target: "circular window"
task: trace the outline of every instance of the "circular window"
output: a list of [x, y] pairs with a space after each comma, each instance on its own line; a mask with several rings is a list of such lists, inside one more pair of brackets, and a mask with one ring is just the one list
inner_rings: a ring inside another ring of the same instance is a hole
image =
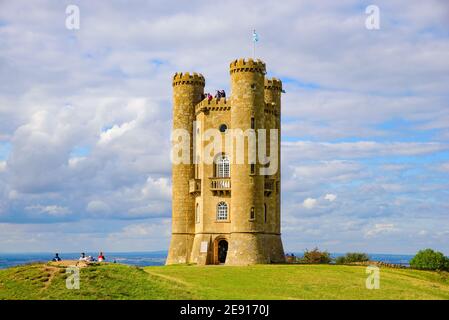
[[219, 127], [219, 131], [223, 133], [226, 132], [227, 128], [227, 125], [225, 124], [221, 124]]

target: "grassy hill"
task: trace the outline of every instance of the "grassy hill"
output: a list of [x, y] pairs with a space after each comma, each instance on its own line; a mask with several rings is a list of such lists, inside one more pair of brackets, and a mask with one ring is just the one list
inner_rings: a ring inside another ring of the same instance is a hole
[[172, 266], [140, 268], [117, 264], [92, 265], [81, 269], [80, 290], [68, 290], [65, 286], [66, 275], [64, 267], [45, 264], [33, 264], [0, 270], [0, 299], [449, 299], [449, 274], [412, 270], [381, 268], [380, 289], [376, 290], [365, 289], [365, 268], [358, 266], [312, 265], [261, 265], [246, 267], [206, 266]]

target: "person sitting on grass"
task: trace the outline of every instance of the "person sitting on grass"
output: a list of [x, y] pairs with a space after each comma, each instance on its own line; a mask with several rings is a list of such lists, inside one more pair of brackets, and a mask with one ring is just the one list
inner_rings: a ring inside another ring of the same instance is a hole
[[100, 252], [99, 256], [98, 257], [98, 262], [102, 262], [105, 261], [105, 257], [103, 253], [104, 252]]
[[81, 255], [79, 259], [81, 261], [87, 261], [87, 258], [84, 252], [82, 253], [81, 254]]
[[54, 258], [51, 260], [54, 262], [61, 261], [61, 258], [60, 258], [58, 253], [56, 253]]

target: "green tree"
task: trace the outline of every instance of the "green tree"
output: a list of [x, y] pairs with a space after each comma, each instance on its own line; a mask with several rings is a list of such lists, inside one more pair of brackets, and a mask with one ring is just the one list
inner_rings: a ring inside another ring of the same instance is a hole
[[298, 259], [299, 263], [318, 264], [327, 264], [331, 262], [331, 258], [329, 253], [326, 251], [321, 251], [317, 248], [314, 249], [310, 251], [306, 249], [302, 258]]
[[411, 267], [416, 269], [431, 270], [449, 270], [449, 258], [445, 257], [443, 253], [429, 249], [424, 249], [426, 250], [421, 250], [411, 259], [410, 264]]

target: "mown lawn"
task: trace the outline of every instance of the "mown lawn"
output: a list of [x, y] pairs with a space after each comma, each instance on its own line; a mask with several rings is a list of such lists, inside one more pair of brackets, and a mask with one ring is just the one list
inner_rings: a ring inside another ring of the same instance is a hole
[[366, 278], [365, 267], [357, 266], [325, 265], [259, 265], [247, 267], [208, 266], [203, 267], [193, 266], [178, 266], [148, 267], [144, 269], [152, 275], [171, 280], [184, 285], [200, 299], [449, 299], [449, 275], [426, 271], [385, 268], [380, 268], [380, 289], [374, 290], [367, 290], [365, 284]]
[[33, 264], [0, 270], [0, 299], [252, 299], [426, 299], [449, 299], [449, 275], [445, 273], [411, 270], [380, 268], [380, 290], [368, 290], [365, 286], [366, 275], [364, 267], [356, 266], [314, 265], [262, 265], [243, 267], [213, 266], [169, 266], [140, 268], [117, 264], [105, 264], [81, 268], [79, 290], [70, 290], [66, 288], [66, 275], [64, 267], [44, 264]]

